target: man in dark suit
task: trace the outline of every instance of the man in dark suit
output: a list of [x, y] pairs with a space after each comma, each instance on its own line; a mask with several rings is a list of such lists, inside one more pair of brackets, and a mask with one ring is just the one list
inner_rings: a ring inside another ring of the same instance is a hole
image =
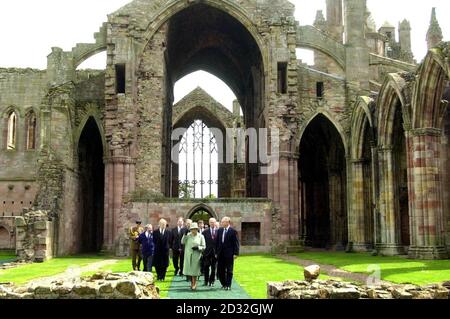
[[144, 263], [144, 272], [152, 272], [152, 268], [154, 249], [153, 232], [153, 228], [151, 224], [150, 224], [146, 226], [146, 231], [139, 236], [138, 241], [141, 246], [143, 259]]
[[175, 270], [174, 276], [177, 276], [177, 274], [182, 275], [183, 271], [184, 255], [183, 246], [182, 248], [181, 240], [186, 231], [184, 227], [184, 221], [182, 217], [180, 217], [177, 222], [177, 227], [173, 228], [171, 232], [171, 241], [170, 246], [172, 250], [172, 259]]
[[205, 238], [206, 248], [203, 254], [203, 269], [205, 281], [203, 286], [214, 286], [216, 274], [216, 267], [217, 263], [216, 252], [216, 247], [218, 232], [219, 228], [216, 228], [216, 219], [212, 218], [209, 221], [210, 227], [202, 233]]
[[231, 290], [231, 287], [233, 275], [234, 261], [239, 255], [239, 245], [240, 247], [237, 231], [230, 227], [230, 218], [225, 216], [222, 220], [222, 228], [219, 229], [217, 239], [216, 247], [216, 251], [218, 262], [218, 271], [219, 279], [222, 285], [222, 289]]
[[161, 219], [159, 223], [159, 229], [153, 233], [153, 238], [155, 246], [154, 256], [153, 260], [153, 264], [156, 270], [157, 274], [157, 280], [164, 281], [169, 263], [170, 239], [171, 236], [170, 231], [167, 227], [167, 220]]

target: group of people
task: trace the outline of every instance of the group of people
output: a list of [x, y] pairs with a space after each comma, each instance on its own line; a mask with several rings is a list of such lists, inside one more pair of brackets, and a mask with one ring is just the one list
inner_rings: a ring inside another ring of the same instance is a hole
[[172, 250], [172, 260], [175, 271], [174, 276], [186, 276], [186, 280], [190, 281], [192, 290], [196, 291], [199, 278], [204, 277], [204, 286], [215, 286], [216, 274], [224, 290], [230, 290], [232, 285], [234, 261], [238, 256], [240, 246], [237, 231], [230, 226], [231, 219], [225, 216], [219, 224], [213, 217], [209, 221], [209, 225], [204, 225], [203, 220], [196, 223], [189, 219], [185, 220], [180, 217], [175, 228], [169, 230], [167, 220], [161, 219], [157, 230], [153, 231], [153, 226], [149, 224], [143, 228], [138, 220], [135, 226], [130, 229], [131, 253], [133, 270], [140, 270], [140, 264], [143, 260], [143, 271], [150, 272], [154, 266], [157, 274], [157, 280], [164, 281], [169, 266], [170, 250]]

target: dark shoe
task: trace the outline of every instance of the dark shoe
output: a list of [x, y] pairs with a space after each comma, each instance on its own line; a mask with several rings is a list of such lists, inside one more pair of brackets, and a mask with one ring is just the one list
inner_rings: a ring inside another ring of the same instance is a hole
[[214, 287], [214, 282], [212, 282], [208, 285], [211, 287]]

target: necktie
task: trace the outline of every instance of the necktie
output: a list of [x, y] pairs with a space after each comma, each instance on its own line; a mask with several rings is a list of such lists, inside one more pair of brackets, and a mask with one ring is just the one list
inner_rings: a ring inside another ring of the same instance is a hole
[[222, 243], [224, 243], [226, 234], [227, 234], [228, 229], [224, 229], [223, 238], [222, 239]]
[[212, 229], [212, 238], [214, 241], [216, 237], [215, 230], [216, 229]]

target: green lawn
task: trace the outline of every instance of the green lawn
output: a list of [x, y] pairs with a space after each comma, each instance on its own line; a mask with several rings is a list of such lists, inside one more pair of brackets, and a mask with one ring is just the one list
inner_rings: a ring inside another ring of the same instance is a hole
[[56, 258], [43, 263], [37, 263], [25, 265], [10, 269], [4, 270], [0, 270], [0, 282], [11, 282], [17, 285], [24, 284], [34, 279], [52, 276], [65, 272], [70, 267], [81, 267], [86, 266], [92, 263], [101, 261], [106, 258], [103, 256], [80, 256], [78, 257], [72, 257]]
[[[267, 282], [278, 282], [290, 280], [304, 280], [303, 268], [299, 265], [285, 261], [269, 255], [245, 255], [240, 257], [235, 261], [234, 272], [234, 277], [241, 287], [254, 299], [267, 299]], [[322, 273], [321, 279], [329, 279], [332, 278]]]
[[293, 255], [297, 257], [308, 260], [312, 260], [322, 264], [333, 265], [341, 269], [352, 272], [373, 274], [373, 266], [381, 268], [381, 279], [396, 283], [409, 283], [419, 285], [424, 285], [436, 283], [440, 283], [450, 280], [450, 260], [413, 260], [402, 257], [392, 257], [372, 256], [367, 253], [352, 253], [350, 254], [342, 252], [306, 252]]
[[[91, 275], [96, 272], [101, 271], [111, 271], [117, 273], [129, 272], [132, 271], [132, 264], [131, 259], [121, 259], [120, 261], [112, 265], [105, 266], [94, 272], [85, 273], [82, 275]], [[167, 298], [169, 289], [172, 282], [174, 271], [173, 265], [170, 259], [170, 265], [167, 272], [166, 279], [163, 283], [158, 281], [154, 283], [160, 290], [160, 298]], [[156, 273], [153, 267], [153, 273], [156, 279]]]

